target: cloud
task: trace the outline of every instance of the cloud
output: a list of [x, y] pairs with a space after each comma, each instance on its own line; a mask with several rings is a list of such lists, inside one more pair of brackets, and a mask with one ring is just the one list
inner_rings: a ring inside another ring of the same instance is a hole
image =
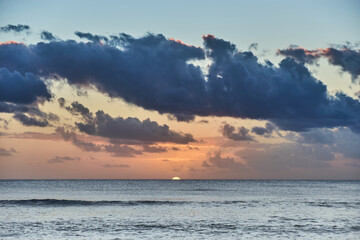
[[3, 149], [5, 148], [0, 148], [0, 157], [5, 156], [12, 156], [13, 153], [16, 153], [16, 150], [13, 148], [8, 149], [10, 150]]
[[91, 142], [84, 141], [80, 139], [79, 138], [75, 132], [66, 130], [62, 127], [58, 127], [55, 132], [59, 134], [62, 136], [65, 141], [69, 141], [71, 142], [77, 147], [84, 151], [91, 152], [105, 152], [110, 153], [115, 157], [134, 157], [134, 155], [141, 155], [143, 152], [140, 147], [139, 149], [125, 145], [115, 144], [95, 144]]
[[63, 137], [65, 141], [70, 141], [76, 146], [84, 151], [97, 152], [101, 151], [102, 149], [100, 145], [95, 144], [91, 142], [87, 142], [79, 139], [78, 138], [75, 132], [65, 130], [63, 127], [59, 127], [54, 131], [59, 134]]
[[172, 131], [167, 125], [160, 125], [156, 122], [149, 119], [142, 121], [136, 118], [127, 118], [125, 119], [121, 117], [113, 118], [109, 115], [101, 111], [97, 111], [94, 118], [87, 123], [76, 123], [76, 124], [80, 131], [86, 133], [90, 135], [100, 136], [110, 138], [115, 138], [133, 140], [141, 141], [146, 142], [170, 142], [182, 144], [186, 144], [190, 142], [195, 142], [194, 138], [189, 134], [184, 134]]
[[[67, 111], [69, 111], [71, 114], [76, 115], [80, 114], [85, 121], [89, 122], [93, 120], [93, 115], [88, 108], [83, 105], [82, 104], [77, 102], [73, 102], [71, 105], [71, 107], [69, 106], [65, 107]], [[60, 105], [63, 104], [64, 106], [65, 102], [65, 98], [64, 100], [60, 99], [62, 100], [59, 99], [59, 103]]]
[[41, 39], [43, 40], [50, 41], [54, 41], [58, 39], [51, 33], [47, 31], [42, 31], [41, 34]]
[[254, 49], [255, 50], [259, 49], [258, 48], [258, 43], [253, 43], [249, 45], [248, 50], [250, 51]]
[[25, 106], [26, 105], [16, 104], [8, 103], [4, 102], [0, 102], [0, 112], [6, 113], [23, 112], [27, 112], [29, 111], [29, 107]]
[[20, 24], [16, 25], [9, 24], [3, 27], [0, 27], [0, 31], [5, 32], [9, 32], [13, 31], [14, 32], [18, 32], [16, 33], [28, 30], [30, 30], [30, 27], [28, 25], [24, 25]]
[[112, 156], [117, 157], [134, 157], [134, 155], [141, 155], [142, 153], [142, 151], [138, 149], [133, 148], [126, 145], [113, 145], [109, 144], [111, 145], [102, 145], [103, 149], [102, 151], [112, 153]]
[[303, 169], [319, 168], [330, 167], [329, 161], [334, 160], [334, 155], [329, 147], [319, 144], [307, 145], [296, 143], [283, 143], [263, 149], [246, 149], [238, 152], [235, 154], [245, 160], [247, 166], [255, 171], [267, 174], [278, 173], [289, 170], [294, 168]]
[[227, 123], [224, 123], [220, 128], [220, 130], [223, 136], [226, 137], [235, 141], [252, 141], [254, 140], [253, 137], [249, 134], [249, 130], [244, 127], [239, 127], [237, 132], [235, 132], [235, 127]]
[[106, 165], [102, 165], [102, 167], [107, 168], [127, 168], [131, 167], [127, 164], [104, 164]]
[[203, 161], [202, 166], [208, 168], [214, 167], [217, 168], [229, 169], [233, 171], [237, 171], [242, 170], [246, 167], [241, 163], [240, 162], [236, 162], [234, 158], [230, 157], [222, 157], [220, 151], [216, 152], [213, 153], [215, 154], [208, 153], [207, 155], [207, 159]]
[[[178, 116], [182, 114], [189, 116], [223, 116], [271, 121], [283, 130], [304, 131], [315, 128], [347, 126], [360, 133], [360, 102], [342, 93], [331, 95], [324, 84], [313, 76], [305, 66], [291, 58], [284, 58], [277, 67], [269, 61], [263, 64], [250, 52], [242, 52], [237, 50], [234, 44], [211, 35], [203, 36], [204, 48], [199, 48], [166, 38], [162, 35], [149, 34], [139, 38], [123, 34], [116, 38], [117, 47], [107, 43], [101, 44], [97, 42], [54, 41], [47, 43], [39, 43], [32, 45], [10, 44], [0, 45], [0, 66], [23, 73], [30, 72], [37, 76], [58, 76], [67, 79], [69, 83], [78, 86], [94, 86], [111, 97], [122, 98], [127, 102], [147, 109]], [[212, 60], [207, 76], [199, 67], [194, 65], [191, 60]]]
[[173, 115], [168, 115], [168, 119], [171, 120], [176, 120], [180, 122], [191, 122], [195, 120], [195, 116], [194, 115], [182, 114], [175, 114]]
[[[3, 123], [1, 124], [0, 125], [0, 128], [8, 129], [8, 121], [6, 119], [0, 118], [0, 124], [1, 122]], [[1, 102], [0, 104], [1, 105]], [[1, 106], [0, 107], [1, 109]]]
[[32, 126], [45, 127], [49, 125], [49, 122], [45, 119], [38, 119], [33, 117], [29, 117], [26, 115], [22, 113], [17, 113], [15, 114], [14, 114], [13, 118], [17, 120], [23, 124], [23, 125], [28, 126]]
[[353, 50], [348, 48], [344, 46], [342, 49], [329, 48], [323, 49], [309, 50], [302, 48], [290, 48], [282, 50], [278, 50], [278, 54], [291, 57], [295, 59], [300, 62], [305, 63], [314, 64], [321, 57], [327, 58], [330, 64], [340, 67], [342, 71], [347, 72], [352, 76], [353, 83], [359, 77], [360, 73], [360, 50]]
[[70, 161], [76, 161], [82, 159], [79, 157], [70, 157], [66, 156], [60, 157], [61, 156], [57, 156], [47, 161], [49, 163], [62, 163]]
[[[40, 110], [37, 105], [33, 106], [28, 106], [21, 104], [17, 104], [2, 102], [0, 102], [0, 112], [7, 113], [14, 113], [13, 118], [17, 120], [26, 126], [34, 126], [45, 127], [49, 125], [49, 121], [59, 121], [60, 119], [56, 114], [50, 113], [46, 113]], [[26, 113], [31, 116], [30, 117], [24, 114], [25, 113]]]
[[86, 39], [90, 41], [97, 42], [99, 43], [100, 42], [103, 40], [103, 41], [108, 42], [108, 38], [104, 36], [98, 35], [94, 35], [90, 33], [85, 33], [77, 31], [76, 30], [75, 35], [76, 35], [80, 38]]
[[270, 137], [272, 135], [273, 131], [277, 129], [275, 125], [270, 122], [267, 122], [265, 126], [266, 127], [259, 127], [257, 126], [252, 128], [251, 132], [255, 133], [255, 134], [267, 137]]
[[14, 103], [27, 104], [32, 103], [36, 101], [38, 97], [46, 99], [50, 99], [51, 95], [43, 81], [38, 78], [38, 77], [31, 73], [26, 73], [22, 76], [18, 71], [11, 72], [6, 68], [0, 68], [0, 101], [5, 102], [10, 102]]
[[332, 130], [323, 128], [321, 129], [312, 129], [311, 131], [298, 133], [299, 134], [288, 134], [285, 138], [293, 144], [298, 144], [306, 146], [319, 146], [326, 149], [331, 155], [338, 154], [342, 154], [344, 157], [351, 158], [356, 160], [360, 160], [360, 148], [358, 147], [360, 140], [360, 135], [353, 132], [347, 128], [339, 128]]
[[65, 99], [61, 97], [61, 98], [58, 99], [59, 106], [62, 108], [64, 108], [66, 103], [66, 100]]
[[154, 153], [159, 153], [166, 152], [168, 151], [166, 147], [158, 146], [143, 145], [143, 152]]

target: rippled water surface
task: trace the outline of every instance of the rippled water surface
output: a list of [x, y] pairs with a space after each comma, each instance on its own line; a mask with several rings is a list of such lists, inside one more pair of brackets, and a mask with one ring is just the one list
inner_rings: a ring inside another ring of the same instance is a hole
[[174, 181], [160, 180], [22, 180], [6, 181], [2, 180], [0, 184], [0, 239], [218, 239], [360, 239], [360, 181], [245, 181], [189, 180]]

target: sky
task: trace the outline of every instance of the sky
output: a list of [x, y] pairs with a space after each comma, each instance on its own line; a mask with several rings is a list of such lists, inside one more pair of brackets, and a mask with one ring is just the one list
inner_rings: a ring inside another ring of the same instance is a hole
[[185, 179], [360, 179], [360, 60], [359, 1], [220, 1], [42, 1], [0, 1], [0, 179], [170, 179], [175, 176]]

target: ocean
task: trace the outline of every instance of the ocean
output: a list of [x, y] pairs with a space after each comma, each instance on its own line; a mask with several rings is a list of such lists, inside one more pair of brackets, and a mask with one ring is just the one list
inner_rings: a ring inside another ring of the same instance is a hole
[[182, 180], [178, 181], [164, 180], [0, 180], [0, 239], [214, 239], [218, 240], [249, 239], [360, 239], [360, 181], [329, 181], [245, 180]]

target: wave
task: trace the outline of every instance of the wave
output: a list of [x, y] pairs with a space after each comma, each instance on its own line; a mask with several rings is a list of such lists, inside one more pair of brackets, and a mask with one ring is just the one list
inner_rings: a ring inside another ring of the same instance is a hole
[[109, 206], [113, 205], [124, 206], [152, 205], [174, 205], [197, 204], [213, 204], [217, 205], [240, 204], [249, 204], [260, 203], [257, 201], [243, 201], [239, 200], [231, 201], [189, 201], [179, 200], [175, 201], [159, 200], [144, 200], [122, 201], [109, 201], [105, 200], [99, 201], [75, 200], [61, 199], [26, 199], [24, 200], [0, 200], [0, 207], [5, 207], [10, 205], [25, 206], [60, 206], [58, 207], [65, 206]]
[[125, 206], [148, 205], [178, 205], [190, 203], [186, 201], [164, 201], [148, 200], [126, 201], [97, 201], [77, 200], [55, 199], [27, 199], [25, 200], [0, 200], [0, 206], [14, 205], [35, 206], [95, 206], [118, 205]]

